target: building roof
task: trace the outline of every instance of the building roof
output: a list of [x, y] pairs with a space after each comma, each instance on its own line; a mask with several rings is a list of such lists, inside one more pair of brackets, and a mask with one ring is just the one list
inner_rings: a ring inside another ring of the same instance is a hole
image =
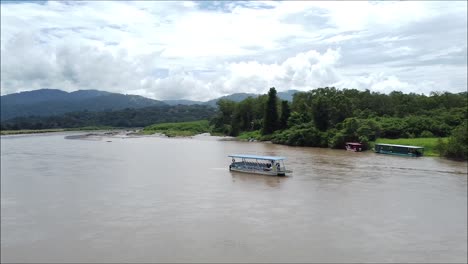
[[260, 160], [272, 160], [276, 161], [279, 160], [283, 160], [287, 159], [285, 157], [271, 156], [264, 156], [254, 155], [236, 154], [231, 154], [233, 155], [228, 155], [228, 157], [237, 158], [255, 159]]

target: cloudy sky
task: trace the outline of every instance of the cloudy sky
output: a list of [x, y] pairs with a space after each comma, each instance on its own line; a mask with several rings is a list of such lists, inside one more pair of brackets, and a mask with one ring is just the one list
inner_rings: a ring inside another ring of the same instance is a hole
[[132, 1], [85, 1], [67, 2], [45, 1], [1, 1], [1, 94], [45, 88], [54, 88], [70, 91], [81, 89], [96, 89], [114, 92], [141, 95], [155, 99], [179, 99], [206, 100], [237, 92], [264, 93], [273, 86], [282, 91], [291, 89], [306, 90], [328, 86], [376, 91], [386, 93], [394, 90], [428, 94], [432, 91], [460, 92], [467, 90], [467, 1], [408, 1], [386, 2], [344, 1], [334, 2], [304, 1], [202, 2]]

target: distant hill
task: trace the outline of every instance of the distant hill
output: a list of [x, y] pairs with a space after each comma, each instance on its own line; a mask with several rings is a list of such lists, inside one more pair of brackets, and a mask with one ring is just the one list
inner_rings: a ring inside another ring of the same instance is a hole
[[225, 96], [222, 96], [222, 97], [204, 102], [204, 104], [215, 107], [217, 106], [216, 104], [218, 100], [225, 99], [233, 101], [238, 102], [239, 102], [249, 97], [254, 97], [255, 99], [258, 95], [257, 94], [245, 93], [236, 93], [234, 94], [229, 95]]
[[172, 106], [177, 105], [191, 105], [200, 104], [204, 104], [204, 102], [199, 101], [195, 101], [189, 100], [182, 99], [178, 100], [163, 100], [161, 101], [167, 104]]
[[58, 100], [63, 99], [67, 97], [68, 93], [61, 90], [53, 89], [42, 89], [38, 90], [17, 93], [1, 96], [1, 100], [2, 106], [5, 104], [19, 105], [32, 104], [45, 101], [52, 100]]
[[126, 95], [95, 90], [81, 90], [70, 93], [55, 89], [41, 89], [32, 91], [18, 93], [1, 96], [1, 120], [6, 120], [14, 117], [35, 115], [36, 116], [46, 116], [57, 115], [69, 112], [80, 111], [108, 111], [119, 110], [127, 108], [141, 108], [145, 107], [167, 105], [163, 102], [135, 95]]
[[[237, 93], [225, 96], [224, 96], [204, 102], [202, 101], [196, 101], [180, 99], [181, 100], [163, 100], [161, 101], [169, 105], [193, 105], [197, 104], [202, 105], [207, 105], [211, 106], [216, 107], [216, 103], [221, 99], [226, 99], [231, 100], [237, 102], [239, 102], [249, 97], [249, 96], [255, 98], [259, 96], [259, 94], [247, 93]], [[282, 100], [287, 100], [291, 102], [292, 102], [293, 96], [299, 90], [287, 90], [289, 91], [279, 92], [277, 93], [278, 97]]]
[[[1, 120], [6, 120], [17, 117], [26, 116], [45, 116], [60, 115], [68, 112], [91, 111], [89, 112], [110, 111], [114, 111], [129, 108], [138, 108], [167, 105], [173, 106], [180, 105], [205, 105], [215, 107], [217, 102], [221, 99], [226, 99], [239, 102], [249, 97], [258, 97], [258, 94], [248, 93], [237, 93], [225, 96], [204, 102], [181, 99], [179, 100], [169, 100], [159, 101], [135, 95], [127, 95], [96, 90], [80, 90], [73, 92], [67, 92], [56, 89], [41, 89], [32, 91], [18, 93], [1, 96]], [[292, 96], [298, 90], [290, 90], [283, 92], [278, 92], [278, 97], [283, 100], [292, 101]]]
[[237, 102], [239, 102], [249, 97], [249, 96], [253, 97], [257, 97], [258, 95], [257, 94], [245, 93], [236, 93], [231, 95], [223, 96], [218, 98], [203, 102], [204, 101], [196, 101], [180, 99], [181, 100], [163, 100], [161, 101], [169, 105], [195, 105], [195, 104], [212, 106], [213, 107], [217, 107], [216, 103], [221, 99], [226, 99], [231, 100]]
[[293, 95], [298, 92], [300, 91], [296, 90], [287, 90], [289, 91], [279, 92], [278, 91], [277, 96], [282, 100], [286, 100], [290, 102], [292, 102], [293, 98]]

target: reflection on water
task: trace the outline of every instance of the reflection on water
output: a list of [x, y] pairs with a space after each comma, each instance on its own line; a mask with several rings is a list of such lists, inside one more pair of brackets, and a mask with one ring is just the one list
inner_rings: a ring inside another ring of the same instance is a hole
[[231, 172], [232, 176], [233, 182], [241, 182], [244, 184], [252, 184], [257, 185], [263, 183], [264, 183], [268, 186], [278, 188], [282, 181], [283, 181], [290, 176], [273, 176], [257, 174], [252, 174], [237, 172]]
[[[85, 140], [74, 133], [10, 136], [1, 137], [1, 262], [467, 262], [467, 164], [436, 158], [411, 158], [325, 149], [292, 147], [256, 142], [220, 141], [217, 137], [197, 136], [192, 138], [128, 137], [119, 135], [91, 136], [92, 140]], [[256, 175], [228, 171], [230, 160], [227, 155], [234, 153], [286, 156], [286, 168], [293, 170], [292, 177]]]

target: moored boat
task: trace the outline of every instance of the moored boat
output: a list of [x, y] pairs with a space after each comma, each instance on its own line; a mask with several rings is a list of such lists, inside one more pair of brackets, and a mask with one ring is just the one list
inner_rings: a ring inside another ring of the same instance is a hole
[[398, 155], [407, 156], [418, 157], [423, 156], [424, 151], [424, 147], [416, 146], [398, 145], [390, 144], [376, 143], [374, 149], [376, 153], [387, 154]]
[[283, 157], [271, 156], [263, 156], [251, 155], [237, 154], [227, 155], [232, 158], [232, 162], [229, 166], [229, 170], [234, 171], [250, 173], [268, 175], [272, 175], [285, 176], [293, 171], [287, 170], [284, 164], [284, 160], [287, 159]]
[[363, 145], [361, 143], [353, 142], [347, 142], [345, 147], [347, 151], [360, 152], [363, 150]]

